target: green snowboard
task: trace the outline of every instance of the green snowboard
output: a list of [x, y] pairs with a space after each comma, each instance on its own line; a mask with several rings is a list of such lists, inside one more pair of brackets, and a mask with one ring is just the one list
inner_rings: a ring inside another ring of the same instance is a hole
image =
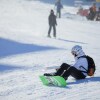
[[42, 76], [44, 75], [40, 76], [39, 75], [40, 79], [44, 85], [50, 86], [51, 85], [65, 87], [66, 85], [66, 81], [63, 77], [59, 76]]

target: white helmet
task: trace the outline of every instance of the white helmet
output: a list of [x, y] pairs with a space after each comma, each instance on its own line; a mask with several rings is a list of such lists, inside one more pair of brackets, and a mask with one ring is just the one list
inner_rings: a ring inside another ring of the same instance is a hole
[[82, 51], [83, 53], [82, 47], [78, 45], [76, 45], [72, 48], [71, 52], [72, 54], [77, 55], [79, 55]]

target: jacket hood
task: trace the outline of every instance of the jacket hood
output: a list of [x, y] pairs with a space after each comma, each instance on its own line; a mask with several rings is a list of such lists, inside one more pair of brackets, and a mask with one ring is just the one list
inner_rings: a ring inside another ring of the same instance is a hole
[[82, 49], [81, 52], [80, 51], [76, 57], [75, 58], [76, 61], [79, 57], [86, 55], [85, 54]]

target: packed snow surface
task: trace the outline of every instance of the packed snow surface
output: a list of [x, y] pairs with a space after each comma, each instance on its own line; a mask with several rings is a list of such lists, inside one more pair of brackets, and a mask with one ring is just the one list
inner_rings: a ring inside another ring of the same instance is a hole
[[[66, 6], [65, 4], [62, 10], [62, 17], [61, 19], [57, 18], [57, 39], [53, 38], [52, 31], [51, 34], [52, 38], [48, 38], [47, 35], [49, 26], [48, 25], [48, 17], [51, 9], [55, 9], [54, 10], [56, 14], [56, 11], [53, 3], [50, 3], [50, 0], [0, 0], [0, 100], [74, 100], [100, 100], [100, 43], [100, 22], [86, 20], [86, 18], [76, 15], [77, 9], [77, 8], [70, 6]], [[65, 62], [65, 63], [72, 64], [74, 63], [74, 59], [72, 55], [71, 54], [71, 48], [75, 45], [81, 45], [86, 54], [89, 55], [94, 58], [96, 65], [96, 72], [94, 76], [95, 77], [87, 77], [86, 79], [77, 81], [75, 80], [71, 77], [70, 76], [66, 82], [67, 82], [67, 86], [63, 88], [59, 87], [49, 86], [44, 86], [41, 82], [39, 78], [39, 76], [45, 73], [46, 72], [54, 72], [55, 70], [51, 68], [52, 69], [48, 69], [47, 67], [58, 66]]]

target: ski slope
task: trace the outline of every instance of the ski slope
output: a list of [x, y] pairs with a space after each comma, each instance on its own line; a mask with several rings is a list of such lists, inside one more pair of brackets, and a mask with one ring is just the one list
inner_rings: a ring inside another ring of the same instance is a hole
[[[91, 21], [87, 21], [85, 18], [78, 16], [75, 15], [76, 11], [77, 13], [77, 8], [72, 7], [64, 5], [64, 7], [62, 10], [62, 18], [57, 20], [58, 25], [57, 26], [57, 38], [47, 38], [48, 28], [48, 16], [51, 9], [54, 9], [54, 5], [51, 0], [47, 0], [43, 2], [39, 0], [0, 0], [0, 100], [74, 100], [100, 100], [100, 47], [99, 42], [100, 44], [100, 22]], [[72, 55], [71, 54], [71, 48], [75, 45], [81, 45], [86, 54], [89, 55], [94, 58], [96, 65], [97, 69], [94, 77], [88, 77], [84, 80], [80, 80], [76, 81], [71, 77], [69, 77], [67, 81], [67, 86], [64, 88], [56, 87], [50, 86], [52, 87], [45, 86], [40, 82], [39, 76], [46, 72], [53, 72], [56, 70], [52, 69], [47, 69], [47, 67], [58, 66], [59, 66], [64, 62], [69, 64], [73, 64], [74, 63], [74, 59]], [[52, 37], [52, 32], [51, 35]]]

